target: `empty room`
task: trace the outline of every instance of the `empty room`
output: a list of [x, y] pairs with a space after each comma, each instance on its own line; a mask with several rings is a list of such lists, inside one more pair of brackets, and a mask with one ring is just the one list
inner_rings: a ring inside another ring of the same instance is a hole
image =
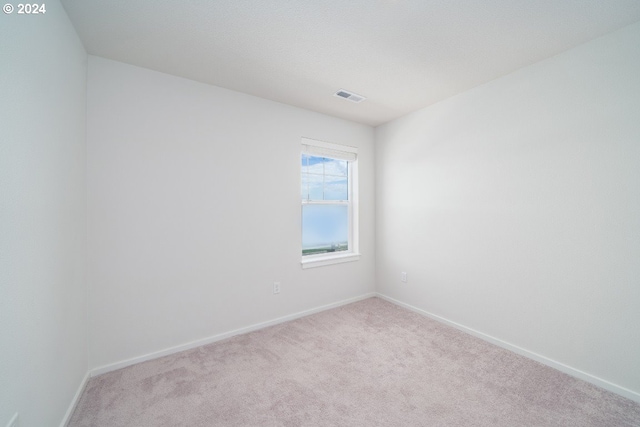
[[0, 427], [359, 426], [640, 426], [640, 2], [636, 0], [487, 0], [249, 1], [51, 0], [28, 4], [5, 0], [0, 26]]

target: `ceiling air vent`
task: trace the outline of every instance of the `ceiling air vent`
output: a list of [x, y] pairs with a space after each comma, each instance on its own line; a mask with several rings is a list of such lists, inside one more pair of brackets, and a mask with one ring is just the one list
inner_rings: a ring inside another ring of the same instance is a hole
[[340, 89], [333, 95], [335, 96], [346, 99], [353, 102], [358, 103], [359, 103], [366, 99], [365, 97], [342, 89]]

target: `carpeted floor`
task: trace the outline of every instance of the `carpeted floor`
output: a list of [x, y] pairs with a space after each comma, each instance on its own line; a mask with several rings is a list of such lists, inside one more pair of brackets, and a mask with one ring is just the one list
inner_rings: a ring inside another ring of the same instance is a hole
[[191, 350], [136, 365], [90, 379], [69, 426], [318, 426], [509, 426], [607, 426], [640, 426], [640, 404], [626, 399], [377, 298], [366, 300]]

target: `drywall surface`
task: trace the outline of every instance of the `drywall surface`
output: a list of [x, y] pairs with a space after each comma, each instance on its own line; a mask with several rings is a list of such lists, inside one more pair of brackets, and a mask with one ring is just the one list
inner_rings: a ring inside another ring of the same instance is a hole
[[[376, 133], [376, 193], [377, 289], [384, 295], [564, 364], [640, 394], [640, 196], [640, 24], [636, 24], [377, 128]], [[402, 271], [409, 273], [407, 284], [400, 282]]]
[[87, 55], [58, 0], [46, 1], [46, 14], [35, 16], [0, 13], [0, 331], [0, 425], [5, 426], [15, 413], [20, 413], [20, 427], [56, 426], [60, 424], [87, 371], [87, 341], [85, 262], [86, 240], [85, 111]]
[[[88, 85], [89, 254], [90, 367], [97, 368], [327, 304], [374, 291], [374, 157], [372, 128], [208, 85], [96, 57], [90, 55]], [[360, 180], [360, 247], [362, 256], [359, 261], [303, 270], [301, 266], [300, 150], [302, 137], [359, 147]], [[273, 281], [281, 282], [281, 294], [273, 295]]]

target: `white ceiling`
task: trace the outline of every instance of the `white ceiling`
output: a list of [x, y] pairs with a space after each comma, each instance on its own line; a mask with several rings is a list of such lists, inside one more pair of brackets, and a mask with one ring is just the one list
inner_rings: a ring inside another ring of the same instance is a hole
[[[375, 126], [441, 100], [592, 39], [640, 20], [640, 0], [260, 0], [61, 0], [87, 50], [91, 54], [203, 82]], [[341, 88], [366, 96], [367, 100], [358, 105], [332, 95]]]

